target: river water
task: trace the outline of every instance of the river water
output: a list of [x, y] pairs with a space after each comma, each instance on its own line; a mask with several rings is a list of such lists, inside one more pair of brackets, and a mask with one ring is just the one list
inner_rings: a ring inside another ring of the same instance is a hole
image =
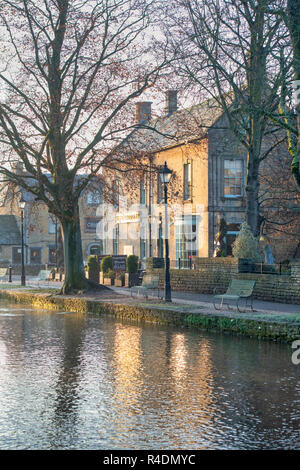
[[291, 360], [292, 350], [290, 346], [238, 337], [178, 328], [122, 322], [109, 317], [101, 318], [95, 315], [43, 311], [0, 302], [0, 449], [158, 449], [300, 449], [300, 365], [293, 365]]

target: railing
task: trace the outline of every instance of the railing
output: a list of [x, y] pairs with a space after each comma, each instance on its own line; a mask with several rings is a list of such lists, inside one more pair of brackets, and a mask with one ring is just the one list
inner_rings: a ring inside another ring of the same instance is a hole
[[[249, 263], [246, 268], [243, 272], [247, 273], [264, 274], [289, 275], [291, 274], [291, 268], [289, 264], [285, 263], [276, 263], [272, 265], [268, 264], [262, 263]], [[170, 269], [177, 269], [192, 270], [196, 269], [195, 266], [195, 260], [191, 257], [192, 258], [184, 259], [170, 260]]]
[[170, 268], [173, 269], [191, 269], [189, 270], [195, 269], [195, 260], [194, 262], [193, 258], [183, 259], [178, 258], [177, 260], [170, 260]]
[[291, 273], [291, 268], [289, 264], [280, 262], [280, 263], [269, 264], [261, 263], [253, 263], [251, 272], [261, 274], [267, 274], [286, 275], [290, 275]]

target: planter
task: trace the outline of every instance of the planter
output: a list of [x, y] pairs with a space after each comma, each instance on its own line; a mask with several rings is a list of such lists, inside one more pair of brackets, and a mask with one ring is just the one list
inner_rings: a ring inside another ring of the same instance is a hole
[[114, 285], [117, 287], [123, 287], [125, 283], [125, 281], [120, 279], [115, 279]]
[[138, 285], [139, 278], [138, 273], [125, 273], [125, 287], [132, 287]]
[[89, 280], [91, 280], [93, 282], [98, 283], [99, 281], [99, 271], [95, 270], [89, 270], [88, 272], [88, 276], [87, 276]]
[[103, 281], [104, 281], [103, 284], [107, 286], [111, 286], [114, 285], [114, 279], [108, 278], [104, 278]]

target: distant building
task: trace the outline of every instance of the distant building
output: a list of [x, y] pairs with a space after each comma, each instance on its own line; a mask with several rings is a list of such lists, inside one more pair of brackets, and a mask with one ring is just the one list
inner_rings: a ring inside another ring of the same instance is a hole
[[[20, 228], [21, 220], [18, 202], [21, 196], [26, 202], [24, 212], [24, 225], [25, 263], [31, 265], [47, 264], [49, 267], [56, 266], [56, 257], [60, 235], [60, 230], [58, 222], [54, 216], [49, 213], [45, 204], [34, 200], [34, 196], [30, 193], [23, 190], [9, 195], [9, 188], [2, 196], [0, 206], [0, 263], [5, 264], [10, 263], [17, 264], [21, 264], [21, 241]], [[84, 260], [86, 260], [90, 254], [97, 254], [103, 252], [102, 241], [97, 238], [96, 230], [96, 226], [99, 221], [97, 214], [97, 208], [102, 199], [102, 189], [100, 184], [96, 184], [91, 188], [86, 189], [79, 201], [81, 222], [81, 230]]]

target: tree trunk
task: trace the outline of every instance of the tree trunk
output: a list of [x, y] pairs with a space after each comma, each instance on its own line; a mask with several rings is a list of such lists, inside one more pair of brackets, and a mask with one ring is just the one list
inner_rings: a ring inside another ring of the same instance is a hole
[[262, 218], [260, 214], [259, 195], [259, 173], [260, 157], [262, 138], [263, 133], [261, 129], [263, 125], [259, 124], [260, 116], [255, 115], [250, 118], [250, 127], [251, 131], [249, 134], [249, 146], [247, 166], [246, 193], [246, 220], [251, 229], [252, 232], [255, 237], [259, 236]]
[[300, 0], [289, 0], [287, 10], [289, 22], [289, 28], [293, 52], [294, 84], [295, 88], [294, 92], [295, 96], [294, 103], [295, 107], [297, 123], [298, 134], [297, 139], [297, 146], [295, 154], [292, 161], [291, 170], [295, 180], [298, 191], [300, 190], [300, 170], [299, 166], [300, 144]]
[[251, 229], [252, 233], [256, 237], [260, 234], [261, 217], [259, 211], [259, 205], [258, 200], [259, 192], [258, 169], [259, 165], [257, 161], [253, 157], [255, 156], [248, 155], [248, 166], [246, 186], [246, 220]]
[[84, 271], [82, 249], [80, 225], [78, 202], [73, 207], [73, 218], [70, 220], [68, 219], [61, 222], [64, 251], [65, 280], [62, 289], [62, 293], [65, 294], [78, 290], [86, 289], [89, 285], [88, 281], [85, 276]]

